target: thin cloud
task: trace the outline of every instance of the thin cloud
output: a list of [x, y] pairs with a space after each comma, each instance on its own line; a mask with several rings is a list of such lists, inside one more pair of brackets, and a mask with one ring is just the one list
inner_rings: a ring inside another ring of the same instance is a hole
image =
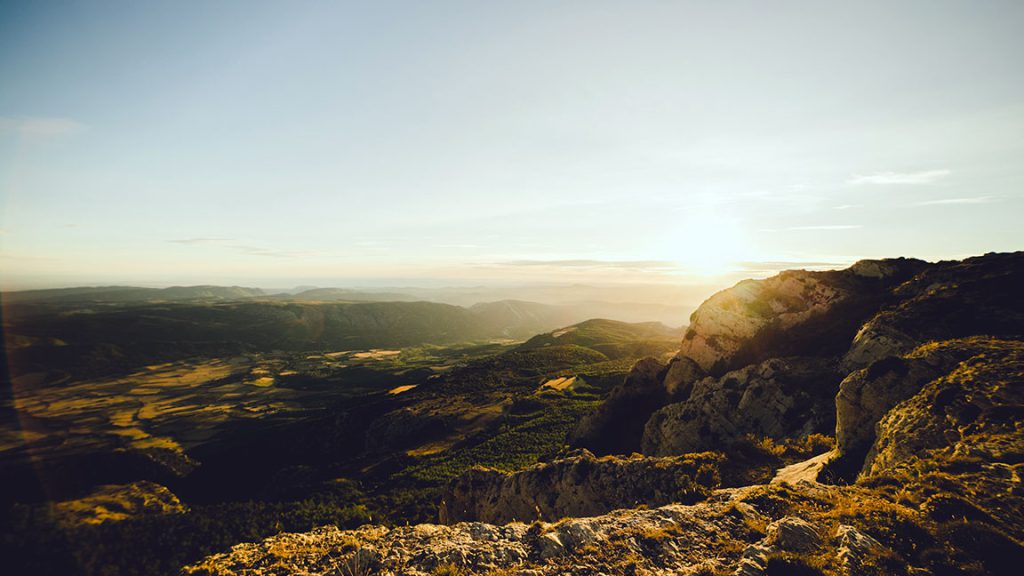
[[88, 126], [72, 119], [54, 117], [50, 118], [44, 117], [30, 117], [26, 118], [6, 117], [0, 117], [0, 132], [13, 132], [27, 138], [38, 139], [52, 139], [76, 134], [85, 130]]
[[830, 231], [851, 230], [863, 228], [863, 226], [859, 224], [832, 224], [828, 225], [819, 225], [797, 226], [784, 228], [770, 229], [762, 229], [759, 231], [766, 232], [795, 231]]
[[864, 226], [857, 224], [844, 224], [842, 225], [822, 225], [800, 226], [787, 228], [787, 230], [796, 231], [818, 231], [859, 229]]
[[859, 175], [847, 180], [847, 184], [854, 185], [923, 185], [936, 183], [950, 175], [951, 171], [947, 169], [932, 170], [913, 172], [895, 172], [889, 171], [876, 173], [868, 175]]
[[169, 240], [167, 242], [193, 246], [204, 246], [222, 244], [233, 241], [231, 238], [207, 238], [202, 237], [198, 238], [190, 238]]
[[969, 197], [940, 199], [920, 202], [914, 205], [917, 206], [929, 206], [952, 205], [972, 205], [992, 203], [998, 201], [997, 197], [989, 196], [978, 196], [976, 197]]
[[310, 254], [306, 252], [278, 250], [246, 245], [231, 245], [228, 247], [245, 255], [262, 257], [279, 258], [299, 258]]
[[45, 263], [62, 262], [59, 258], [47, 256], [33, 256], [17, 255], [5, 252], [0, 252], [0, 260], [8, 260], [18, 262], [27, 262], [31, 263], [34, 262], [38, 263], [40, 262]]
[[635, 270], [666, 271], [679, 269], [678, 264], [669, 261], [653, 260], [633, 260], [613, 261], [582, 259], [568, 259], [564, 260], [516, 260], [492, 263], [492, 265], [507, 267], [546, 267], [569, 268], [610, 268], [626, 270]]
[[817, 261], [766, 261], [762, 262], [738, 262], [737, 266], [744, 271], [757, 272], [775, 272], [783, 270], [800, 269], [832, 269], [846, 267], [849, 263]]
[[840, 205], [833, 207], [833, 209], [838, 210], [846, 210], [850, 209], [863, 207], [863, 204], [842, 204], [844, 205]]
[[232, 243], [236, 240], [229, 238], [203, 237], [189, 238], [169, 240], [168, 242], [190, 246], [200, 247], [209, 246], [221, 246], [235, 251], [244, 255], [275, 258], [298, 258], [310, 255], [310, 252], [278, 250], [251, 245], [239, 244]]

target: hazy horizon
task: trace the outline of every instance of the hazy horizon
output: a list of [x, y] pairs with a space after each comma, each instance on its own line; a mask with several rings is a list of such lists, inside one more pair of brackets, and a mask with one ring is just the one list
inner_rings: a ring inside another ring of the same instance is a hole
[[859, 259], [904, 256], [936, 261], [1023, 247], [1024, 74], [1020, 74], [1024, 5], [1018, 2], [919, 2], [888, 3], [736, 2], [292, 3], [241, 2], [5, 4], [0, 13], [0, 287], [8, 289], [95, 284], [377, 285], [644, 284], [719, 286], [784, 268], [841, 268]]

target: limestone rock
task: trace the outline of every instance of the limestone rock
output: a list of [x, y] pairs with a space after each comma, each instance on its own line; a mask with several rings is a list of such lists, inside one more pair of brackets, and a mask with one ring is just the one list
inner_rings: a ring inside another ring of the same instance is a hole
[[[647, 458], [636, 456], [626, 458], [606, 457], [600, 459], [584, 450], [574, 456], [549, 463], [539, 464], [514, 473], [479, 468], [471, 470], [450, 482], [444, 491], [440, 522], [481, 521], [500, 524], [515, 521], [551, 520], [566, 517], [596, 516], [618, 508], [627, 508], [642, 504], [656, 506], [676, 502], [693, 502], [704, 498], [717, 480], [718, 456], [711, 454], [696, 454], [685, 457]], [[571, 539], [577, 541], [587, 539], [580, 526], [574, 526]]]
[[897, 259], [861, 262], [846, 270], [818, 272], [797, 270], [784, 272], [764, 280], [746, 280], [709, 298], [692, 315], [679, 354], [691, 358], [705, 371], [715, 375], [772, 357], [798, 355], [832, 355], [847, 349], [851, 340], [863, 323], [891, 298], [891, 289], [927, 267], [926, 263], [916, 260]]
[[840, 524], [837, 529], [836, 533], [837, 547], [838, 545], [837, 555], [843, 574], [850, 576], [856, 576], [860, 574], [865, 560], [868, 556], [882, 554], [887, 551], [886, 547], [872, 537], [851, 526]]
[[951, 339], [977, 335], [1019, 335], [1024, 324], [1024, 299], [1019, 297], [1024, 291], [1024, 252], [1003, 254], [990, 254], [961, 261], [941, 262], [928, 267], [893, 291], [893, 305], [878, 312], [857, 332], [844, 359], [844, 366], [850, 370], [865, 367], [873, 362], [889, 356], [906, 354], [917, 346], [931, 341]]
[[822, 546], [822, 538], [818, 529], [810, 523], [798, 517], [788, 516], [771, 523], [768, 527], [765, 540], [768, 545], [790, 552], [810, 552]]
[[907, 465], [915, 459], [925, 458], [929, 451], [945, 451], [995, 462], [1013, 461], [1022, 453], [1018, 431], [1021, 408], [1024, 404], [1024, 342], [974, 338], [950, 341], [925, 347], [921, 353], [929, 354], [968, 355], [969, 357], [947, 373], [927, 383], [917, 394], [895, 406], [878, 423], [876, 440], [865, 461], [864, 473], [873, 474]]
[[[843, 380], [836, 398], [836, 434], [837, 448], [840, 458], [862, 459], [875, 439], [875, 425], [893, 406], [916, 393], [923, 385], [937, 376], [940, 368], [926, 358], [912, 358], [891, 357], [876, 362], [868, 368], [853, 372]], [[853, 466], [859, 471], [860, 463], [856, 462]]]
[[542, 535], [539, 540], [539, 557], [545, 560], [563, 555], [566, 551], [566, 547], [562, 542], [558, 534], [553, 532]]
[[698, 364], [686, 356], [677, 356], [671, 360], [663, 380], [662, 385], [669, 399], [673, 401], [682, 401], [690, 396], [694, 383], [701, 379], [705, 374]]
[[761, 576], [767, 568], [768, 556], [774, 551], [771, 547], [761, 543], [751, 545], [744, 549], [741, 558], [735, 571], [734, 572], [735, 576]]
[[645, 454], [668, 455], [720, 448], [748, 434], [771, 437], [777, 439], [833, 431], [835, 414], [833, 400], [840, 379], [834, 359], [820, 358], [774, 358], [752, 366], [730, 372], [718, 378], [708, 377], [697, 382], [686, 401], [667, 406], [654, 413], [645, 426], [642, 449]]
[[920, 343], [914, 336], [903, 332], [892, 326], [886, 324], [884, 317], [876, 317], [863, 325], [854, 338], [850, 349], [843, 358], [843, 365], [846, 369], [851, 370], [868, 366], [874, 362], [888, 358], [903, 355], [911, 350]]
[[866, 455], [876, 439], [876, 426], [882, 418], [900, 403], [914, 396], [928, 383], [951, 371], [961, 362], [975, 355], [999, 349], [1003, 346], [1000, 342], [984, 338], [970, 338], [920, 346], [903, 357], [890, 357], [872, 363], [868, 368], [855, 371], [845, 378], [836, 397], [836, 413], [837, 469], [851, 479], [861, 470]]
[[[923, 511], [938, 521], [972, 521], [993, 525], [1019, 541], [1024, 539], [1024, 490], [1022, 484], [1024, 441], [1024, 341], [972, 338], [932, 344], [934, 354], [966, 354], [967, 358], [922, 387], [920, 391], [892, 408], [877, 424], [875, 442], [864, 460], [860, 482], [869, 484], [881, 478], [898, 483], [907, 496], [918, 500]], [[937, 484], [942, 487], [940, 494], [934, 489]], [[1023, 547], [1014, 553], [1024, 554]]]
[[741, 517], [730, 512], [732, 504], [728, 499], [689, 506], [671, 505], [653, 509], [621, 510], [601, 516], [554, 523], [492, 525], [477, 523], [459, 523], [451, 526], [423, 525], [392, 528], [370, 526], [344, 531], [329, 525], [304, 533], [283, 533], [256, 543], [237, 544], [227, 553], [215, 554], [183, 569], [183, 575], [266, 576], [273, 574], [367, 574], [425, 576], [441, 566], [451, 565], [468, 573], [486, 573], [496, 568], [510, 569], [534, 576], [551, 576], [584, 569], [587, 574], [616, 573], [601, 564], [640, 557], [649, 568], [639, 573], [690, 573], [691, 569], [723, 554], [725, 545], [734, 546], [731, 534], [743, 534]]

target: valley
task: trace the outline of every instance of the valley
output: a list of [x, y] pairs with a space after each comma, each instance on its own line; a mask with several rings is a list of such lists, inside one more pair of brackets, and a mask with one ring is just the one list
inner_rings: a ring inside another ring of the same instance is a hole
[[[127, 305], [109, 304], [99, 319], [92, 311], [84, 321], [79, 303], [16, 312], [8, 327], [8, 357], [24, 367], [11, 378], [0, 436], [0, 469], [7, 487], [2, 498], [17, 531], [36, 540], [52, 530], [94, 534], [105, 542], [115, 532], [135, 543], [130, 554], [99, 547], [103, 566], [115, 565], [126, 574], [157, 562], [159, 572], [174, 573], [178, 566], [234, 541], [269, 535], [280, 529], [307, 529], [327, 520], [355, 526], [372, 518], [401, 522], [436, 519], [435, 499], [446, 481], [479, 464], [512, 471], [562, 452], [566, 433], [643, 354], [671, 355], [681, 332], [660, 325], [594, 320], [552, 333], [544, 342], [506, 337], [523, 319], [517, 312], [488, 339], [444, 343], [453, 336], [424, 337], [434, 341], [402, 346], [386, 323], [359, 338], [378, 347], [358, 348], [341, 332], [312, 346], [232, 329], [233, 342], [198, 340], [207, 319], [183, 325], [179, 318], [218, 313], [219, 304], [186, 304], [179, 307], [133, 302]], [[163, 531], [181, 529], [205, 535], [184, 537], [173, 555], [156, 546]], [[73, 557], [25, 555], [40, 570], [68, 570]], [[162, 350], [160, 340], [167, 337], [171, 320], [184, 330], [172, 346]], [[152, 313], [148, 327], [116, 325]], [[83, 365], [92, 376], [81, 380], [72, 376]], [[40, 338], [41, 324], [61, 337]], [[573, 386], [545, 387], [547, 381], [573, 382]], [[49, 514], [44, 502], [57, 502]], [[225, 329], [212, 323], [210, 334]]]
[[[340, 329], [338, 319], [369, 312], [303, 305], [301, 328], [275, 322], [272, 335], [247, 322], [280, 314], [280, 303], [136, 304], [86, 316], [63, 309], [8, 316], [9, 359], [19, 363], [5, 402], [0, 467], [5, 482], [3, 543], [18, 565], [37, 574], [269, 574], [284, 573], [481, 574], [528, 573], [757, 575], [996, 574], [1024, 557], [1020, 531], [1021, 399], [1022, 260], [1018, 252], [936, 263], [903, 259], [864, 261], [838, 272], [789, 271], [719, 292], [697, 309], [686, 329], [592, 318], [519, 338], [525, 304], [500, 304], [497, 325], [464, 324], [467, 341], [424, 320], [418, 342], [394, 336], [398, 326], [433, 308], [374, 302], [373, 314], [393, 321], [354, 324], [358, 339]], [[159, 350], [175, 329], [182, 327], [176, 347]], [[91, 366], [89, 378], [76, 377], [75, 366]], [[74, 351], [50, 359], [39, 351]], [[310, 317], [324, 320], [311, 332]]]

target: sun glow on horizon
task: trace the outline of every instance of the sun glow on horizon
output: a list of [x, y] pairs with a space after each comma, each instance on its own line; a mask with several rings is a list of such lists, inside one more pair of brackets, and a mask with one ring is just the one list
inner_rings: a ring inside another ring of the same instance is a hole
[[680, 268], [678, 275], [689, 275], [705, 277], [723, 276], [737, 271], [741, 263], [761, 260], [762, 256], [741, 221], [720, 206], [706, 203], [695, 209], [682, 211], [678, 226], [668, 231], [660, 240], [659, 252], [668, 259], [678, 263]]

